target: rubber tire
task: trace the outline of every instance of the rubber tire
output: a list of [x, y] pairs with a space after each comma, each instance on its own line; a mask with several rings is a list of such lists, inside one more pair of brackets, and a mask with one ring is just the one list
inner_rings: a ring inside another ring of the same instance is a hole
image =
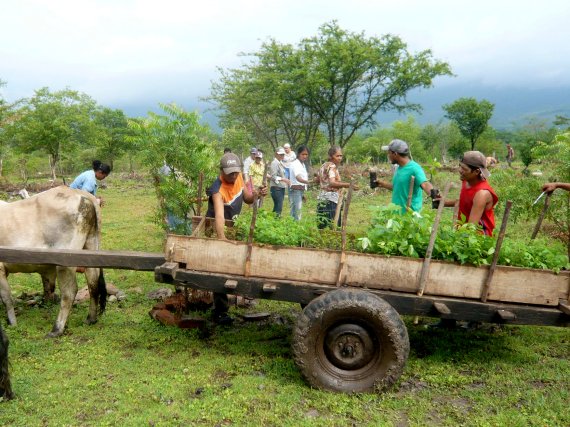
[[[369, 292], [357, 289], [343, 288], [323, 294], [309, 303], [297, 320], [293, 333], [293, 358], [310, 386], [331, 391], [352, 393], [363, 392], [383, 392], [394, 384], [402, 374], [409, 354], [410, 346], [406, 327], [396, 310], [381, 298]], [[331, 340], [336, 346], [330, 346], [331, 336], [339, 337], [339, 331], [343, 331], [364, 350], [367, 345], [369, 355], [361, 358], [361, 366], [348, 367], [343, 365], [345, 359], [334, 356], [330, 358], [331, 349], [338, 345], [342, 347], [341, 340]], [[365, 339], [360, 340], [360, 335], [365, 335]], [[365, 334], [358, 333], [364, 330]]]

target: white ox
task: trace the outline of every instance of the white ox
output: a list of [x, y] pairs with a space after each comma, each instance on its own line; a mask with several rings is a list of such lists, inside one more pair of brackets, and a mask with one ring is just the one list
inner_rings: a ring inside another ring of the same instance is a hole
[[[74, 190], [64, 186], [60, 186], [20, 201], [0, 204], [0, 246], [44, 249], [49, 248], [98, 250], [101, 237], [101, 213], [96, 198], [90, 194], [80, 190]], [[7, 279], [8, 274], [20, 272], [41, 274], [44, 286], [44, 298], [52, 298], [56, 276], [61, 295], [61, 305], [59, 314], [52, 330], [47, 336], [55, 337], [63, 333], [75, 297], [77, 293], [76, 267], [64, 267], [48, 265], [14, 264], [0, 262], [0, 298], [6, 306], [9, 324], [16, 325], [16, 318], [10, 289]], [[98, 305], [102, 313], [105, 308], [107, 293], [102, 271], [98, 268], [86, 268], [85, 272], [90, 295], [90, 305], [87, 323], [91, 324], [97, 321]]]

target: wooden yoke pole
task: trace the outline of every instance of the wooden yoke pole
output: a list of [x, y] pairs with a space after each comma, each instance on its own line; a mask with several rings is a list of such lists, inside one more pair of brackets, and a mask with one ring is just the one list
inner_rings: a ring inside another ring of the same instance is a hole
[[547, 193], [545, 199], [544, 205], [541, 213], [531, 236], [531, 240], [535, 239], [540, 229], [541, 225], [546, 213], [550, 203], [550, 199], [552, 195], [552, 193]]
[[506, 204], [501, 226], [498, 238], [496, 244], [495, 251], [493, 255], [493, 259], [489, 271], [482, 289], [481, 296], [481, 301], [486, 302], [488, 297], [492, 280], [497, 264], [500, 251], [505, 234], [509, 215], [512, 204], [512, 201], [508, 200]]
[[406, 209], [410, 209], [412, 200], [414, 186], [415, 178], [414, 176], [411, 176], [410, 180], [409, 189], [406, 207], [408, 208]]
[[444, 202], [446, 198], [451, 186], [451, 182], [445, 186], [440, 203], [439, 204], [432, 228], [430, 238], [423, 263], [418, 284], [418, 290], [417, 295], [422, 296], [424, 292], [428, 276], [430, 263], [440, 221], [441, 216], [443, 212], [444, 206]]
[[342, 221], [341, 228], [341, 254], [338, 273], [336, 282], [336, 286], [339, 287], [342, 283], [342, 278], [346, 261], [346, 251], [345, 253], [346, 245], [346, 228], [348, 216], [348, 212], [351, 201], [353, 190], [353, 184], [351, 181], [348, 191], [344, 208]]

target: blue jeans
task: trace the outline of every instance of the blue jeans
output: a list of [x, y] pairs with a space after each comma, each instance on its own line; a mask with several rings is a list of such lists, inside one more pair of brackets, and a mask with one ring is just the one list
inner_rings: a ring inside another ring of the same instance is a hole
[[301, 218], [302, 202], [302, 198], [305, 190], [300, 190], [290, 189], [289, 198], [291, 209], [291, 215], [295, 220], [299, 221]]
[[274, 186], [273, 185], [270, 189], [271, 196], [273, 200], [274, 204], [273, 212], [277, 214], [279, 216], [281, 216], [285, 194], [285, 188], [278, 187]]

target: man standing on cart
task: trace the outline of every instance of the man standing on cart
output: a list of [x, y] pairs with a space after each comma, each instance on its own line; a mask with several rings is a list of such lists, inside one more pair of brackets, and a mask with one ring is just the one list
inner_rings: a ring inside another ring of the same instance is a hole
[[[208, 208], [206, 216], [215, 219], [215, 230], [219, 239], [226, 239], [224, 227], [226, 220], [231, 220], [241, 212], [243, 202], [249, 204], [253, 203], [256, 190], [255, 188], [253, 193], [244, 183], [241, 171], [242, 164], [238, 156], [233, 153], [225, 153], [220, 161], [220, 175], [207, 190], [208, 200]], [[220, 323], [225, 324], [231, 323], [232, 319], [227, 315], [228, 305], [227, 295], [214, 293], [214, 319]], [[259, 189], [259, 194], [266, 195], [267, 189], [263, 187]]]

